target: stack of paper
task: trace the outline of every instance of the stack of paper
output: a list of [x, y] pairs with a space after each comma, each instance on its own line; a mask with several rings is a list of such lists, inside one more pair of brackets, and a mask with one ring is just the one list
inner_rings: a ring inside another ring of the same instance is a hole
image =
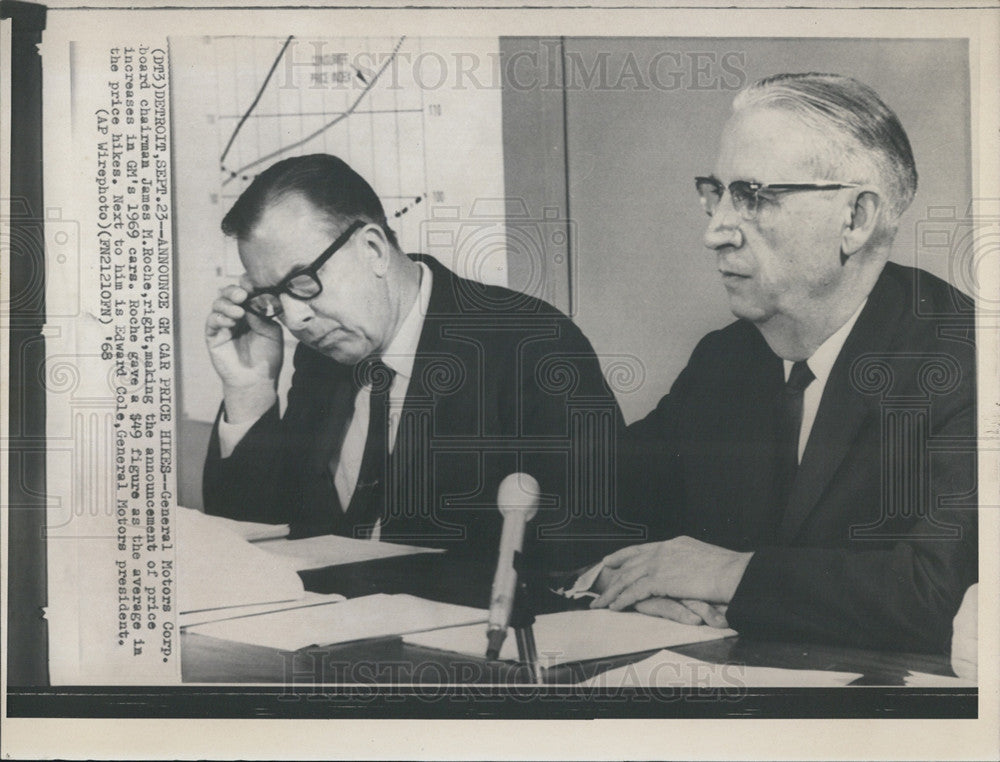
[[276, 556], [289, 559], [297, 570], [304, 570], [418, 553], [439, 553], [444, 551], [439, 549], [419, 547], [383, 542], [356, 539], [333, 535], [324, 535], [298, 540], [277, 539], [255, 543], [258, 547]]
[[591, 687], [612, 689], [646, 687], [665, 688], [716, 688], [727, 689], [843, 686], [859, 678], [861, 674], [816, 670], [806, 670], [753, 667], [737, 664], [713, 664], [667, 650], [664, 650], [642, 661], [596, 675], [582, 684]]
[[338, 594], [322, 594], [306, 591], [302, 599], [298, 600], [275, 603], [267, 603], [228, 607], [181, 613], [178, 619], [179, 626], [185, 628], [200, 624], [224, 620], [246, 617], [271, 612], [339, 602], [346, 600], [345, 596]]
[[[319, 646], [370, 638], [384, 637], [443, 627], [486, 622], [488, 611], [425, 600], [413, 596], [377, 594], [324, 605], [310, 606], [193, 626], [187, 631], [217, 638], [290, 651], [310, 646]], [[486, 632], [481, 625], [479, 631]]]
[[286, 559], [266, 553], [248, 542], [230, 528], [233, 523], [192, 510], [179, 507], [176, 513], [178, 588], [179, 609], [182, 613], [217, 608], [297, 600], [302, 598], [305, 591], [294, 565]]
[[[727, 637], [737, 634], [733, 630], [681, 624], [671, 620], [630, 612], [618, 612], [605, 609], [572, 611], [543, 615], [536, 618], [533, 630], [541, 664], [546, 667], [572, 662], [602, 658]], [[462, 627], [407, 636], [404, 641], [417, 645], [481, 657], [485, 654], [486, 636], [484, 627]], [[500, 654], [501, 659], [518, 660], [516, 641], [512, 633], [505, 641]]]

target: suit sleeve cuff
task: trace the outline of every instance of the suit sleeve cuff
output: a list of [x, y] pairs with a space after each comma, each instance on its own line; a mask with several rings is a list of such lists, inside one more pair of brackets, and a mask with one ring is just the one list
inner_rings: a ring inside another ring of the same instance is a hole
[[727, 618], [735, 629], [740, 629], [735, 622], [742, 622], [751, 617], [756, 607], [763, 600], [769, 600], [775, 593], [777, 581], [768, 573], [770, 569], [767, 560], [768, 553], [766, 549], [760, 549], [753, 554], [733, 595], [730, 600], [727, 612]]

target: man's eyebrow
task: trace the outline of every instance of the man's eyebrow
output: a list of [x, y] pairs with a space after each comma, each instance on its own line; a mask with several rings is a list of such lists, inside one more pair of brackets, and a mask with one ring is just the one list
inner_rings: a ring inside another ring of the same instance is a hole
[[294, 265], [287, 270], [281, 280], [285, 280], [291, 276], [310, 269], [316, 260], [310, 260], [312, 261]]
[[306, 262], [296, 264], [288, 268], [280, 280], [276, 282], [276, 284], [284, 281], [295, 275], [299, 274], [304, 271], [310, 270], [318, 259], [324, 255], [329, 247], [327, 247], [317, 256]]
[[[309, 268], [309, 263], [302, 265], [296, 265], [288, 269], [282, 277], [266, 285], [261, 285], [254, 283], [254, 290], [260, 290], [273, 288], [287, 280], [289, 277]], [[252, 278], [250, 282], [254, 282]]]
[[[726, 183], [722, 182], [718, 177], [712, 173], [707, 176], [707, 179], [718, 184], [720, 187], [729, 187]], [[754, 184], [763, 184], [754, 177], [745, 178], [743, 177], [739, 177], [734, 181], [740, 181]]]
[[[743, 182], [760, 185], [767, 185], [755, 175], [748, 176], [738, 176], [730, 182]], [[726, 184], [721, 182], [713, 173], [708, 176], [710, 179], [720, 183], [722, 185]]]

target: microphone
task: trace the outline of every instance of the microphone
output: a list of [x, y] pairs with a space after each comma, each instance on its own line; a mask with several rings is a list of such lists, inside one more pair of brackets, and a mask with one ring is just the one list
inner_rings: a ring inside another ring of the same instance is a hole
[[500, 650], [506, 636], [514, 601], [517, 575], [514, 565], [515, 554], [522, 550], [525, 526], [537, 513], [540, 489], [536, 478], [524, 473], [513, 473], [504, 478], [498, 490], [497, 503], [503, 518], [497, 565], [491, 592], [487, 635], [488, 639], [487, 658], [493, 660], [498, 659]]

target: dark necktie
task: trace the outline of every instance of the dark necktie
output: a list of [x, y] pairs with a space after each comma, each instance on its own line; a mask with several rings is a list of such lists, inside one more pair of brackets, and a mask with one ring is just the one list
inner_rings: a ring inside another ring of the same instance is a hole
[[806, 361], [798, 361], [794, 363], [788, 378], [780, 394], [777, 415], [776, 483], [774, 513], [774, 525], [779, 525], [786, 508], [798, 466], [799, 438], [803, 415], [803, 399], [804, 391], [815, 378]]
[[376, 357], [364, 361], [354, 369], [353, 378], [356, 387], [371, 386], [370, 410], [367, 434], [356, 486], [345, 516], [351, 529], [351, 536], [365, 538], [369, 537], [376, 521], [380, 518], [385, 502], [388, 453], [388, 419], [389, 393], [394, 377], [394, 371]]

